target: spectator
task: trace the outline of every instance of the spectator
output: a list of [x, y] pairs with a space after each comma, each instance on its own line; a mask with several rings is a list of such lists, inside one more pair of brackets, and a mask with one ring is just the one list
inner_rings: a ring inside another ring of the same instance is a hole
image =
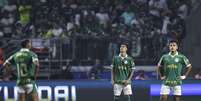
[[0, 29], [0, 37], [1, 39], [4, 35], [4, 34]]
[[169, 28], [168, 30], [170, 23], [171, 25], [170, 18], [169, 16], [164, 16], [162, 29], [161, 32], [163, 35], [167, 35], [169, 30]]
[[101, 64], [99, 59], [97, 59], [96, 58], [95, 63], [90, 71], [90, 75], [89, 73], [90, 77], [90, 79], [100, 79], [99, 74], [103, 71], [103, 67], [102, 64]]
[[23, 4], [25, 5], [20, 5], [19, 9], [18, 9], [20, 13], [20, 21], [22, 24], [24, 26], [30, 22], [30, 11], [32, 7], [30, 6], [32, 5], [27, 5]]
[[126, 26], [131, 26], [132, 25], [131, 21], [132, 23], [135, 19], [135, 14], [131, 9], [130, 7], [127, 7], [125, 11], [122, 13], [121, 17], [123, 18], [124, 22], [124, 24], [128, 25]]
[[67, 60], [65, 65], [64, 66], [63, 65], [61, 69], [61, 73], [59, 73], [61, 79], [73, 79], [73, 76], [71, 72], [70, 73], [71, 68], [71, 65], [69, 60]]
[[8, 5], [8, 1], [6, 0], [1, 0], [0, 3], [0, 7], [2, 7], [6, 5], [7, 3]]
[[99, 23], [99, 24], [103, 26], [103, 28], [106, 28], [108, 24], [109, 19], [110, 21], [108, 13], [103, 9], [105, 8], [100, 8], [100, 10], [97, 14], [96, 12], [96, 18], [98, 19]]
[[[71, 36], [73, 49], [77, 51], [74, 53], [68, 53], [70, 54], [74, 54], [73, 57], [77, 56], [77, 59], [87, 59], [87, 61], [91, 61], [95, 58], [104, 57], [105, 51], [109, 50], [113, 50], [106, 53], [110, 57], [114, 54], [109, 52], [113, 52], [116, 53], [116, 48], [118, 43], [122, 41], [127, 41], [132, 44], [131, 51], [135, 54], [132, 55], [136, 57], [144, 58], [148, 56], [149, 59], [156, 55], [156, 52], [159, 56], [161, 50], [157, 47], [164, 47], [164, 43], [171, 38], [176, 36], [180, 41], [185, 35], [185, 22], [184, 20], [188, 14], [190, 9], [189, 1], [173, 0], [128, 0], [124, 1], [120, 0], [84, 0], [86, 1], [78, 0], [61, 0], [57, 1], [53, 0], [39, 0], [39, 2], [31, 0], [32, 4], [29, 0], [23, 0], [23, 2], [20, 1], [18, 4], [16, 0], [9, 0], [7, 5], [0, 8], [0, 37], [9, 37], [11, 36], [15, 38], [30, 37], [36, 38], [41, 37], [45, 38], [45, 39], [66, 37]], [[117, 35], [113, 34], [111, 35], [114, 25]], [[193, 4], [197, 4], [201, 1], [192, 0]], [[147, 50], [152, 50], [153, 52], [152, 46], [155, 50], [159, 50], [151, 53]], [[22, 33], [30, 33], [29, 36], [22, 35]], [[141, 34], [138, 37], [133, 35], [137, 33]], [[57, 43], [53, 49], [53, 50], [57, 50]], [[159, 39], [159, 41], [157, 40], [153, 43], [152, 39]], [[145, 52], [146, 54], [140, 54], [140, 51]], [[140, 48], [140, 43], [142, 47]], [[132, 47], [137, 47], [136, 49]], [[100, 56], [95, 56], [98, 54]], [[158, 43], [159, 45], [154, 44]], [[3, 2], [7, 0], [3, 0]], [[80, 42], [76, 41], [79, 40]]]
[[[3, 49], [2, 48], [0, 48], [0, 79], [1, 79], [2, 77], [1, 77], [3, 74], [2, 68], [4, 68], [2, 67], [3, 66], [4, 60], [3, 60]], [[2, 81], [0, 80], [0, 81]]]
[[118, 37], [119, 39], [117, 29], [117, 24], [113, 24], [112, 28], [111, 29], [111, 34], [109, 35], [111, 35], [109, 40], [110, 40], [108, 48], [108, 57], [107, 58], [109, 59], [107, 59], [110, 64], [111, 62], [111, 58], [116, 55], [117, 55], [118, 49]]
[[4, 62], [3, 55], [3, 50], [4, 49], [0, 48], [0, 66], [2, 66]]
[[135, 78], [135, 80], [147, 80], [148, 78], [149, 77], [145, 75], [145, 71], [144, 70], [140, 70], [139, 73]]
[[3, 28], [4, 37], [11, 37], [12, 33], [12, 24], [14, 24], [14, 20], [13, 15], [7, 12], [7, 11], [3, 12], [5, 13], [3, 17], [0, 21], [0, 24], [2, 24]]
[[182, 19], [184, 20], [187, 16], [188, 14], [188, 7], [184, 2], [186, 1], [183, 1], [180, 5], [178, 9], [178, 16]]
[[132, 36], [132, 40], [131, 45], [132, 49], [131, 47], [131, 56], [136, 57], [140, 56], [141, 52], [141, 40], [140, 36], [135, 35], [137, 36]]
[[153, 16], [160, 17], [160, 12], [159, 8], [160, 10], [159, 1], [161, 0], [150, 0], [149, 3], [149, 9], [150, 7], [149, 13]]
[[198, 80], [201, 80], [201, 68], [197, 74], [195, 74], [194, 78]]
[[62, 26], [61, 28], [58, 24], [55, 24], [53, 28], [52, 32], [55, 37], [60, 37], [63, 32]]

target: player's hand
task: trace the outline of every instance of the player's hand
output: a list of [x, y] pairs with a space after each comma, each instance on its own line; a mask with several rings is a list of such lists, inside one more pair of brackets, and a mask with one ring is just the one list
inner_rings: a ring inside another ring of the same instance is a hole
[[181, 81], [182, 80], [186, 79], [186, 76], [180, 76]]
[[124, 87], [125, 85], [126, 87], [129, 83], [129, 81], [127, 80], [123, 80]]
[[167, 77], [163, 76], [159, 79], [163, 80]]

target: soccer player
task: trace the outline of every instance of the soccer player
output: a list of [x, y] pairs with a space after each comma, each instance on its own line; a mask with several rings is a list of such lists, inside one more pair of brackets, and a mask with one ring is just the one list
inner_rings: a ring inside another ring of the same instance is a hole
[[132, 94], [131, 80], [133, 75], [134, 69], [134, 61], [132, 57], [128, 56], [127, 52], [128, 46], [126, 43], [122, 43], [124, 44], [121, 44], [120, 49], [120, 54], [118, 56], [114, 56], [111, 67], [112, 67], [111, 76], [111, 80], [113, 87], [114, 97], [114, 101], [119, 101], [120, 97], [120, 96], [123, 90], [124, 98], [125, 96], [127, 100], [125, 101], [130, 101], [130, 97]]
[[17, 52], [8, 58], [3, 65], [6, 69], [7, 68], [11, 65], [15, 65], [17, 69], [17, 85], [19, 96], [19, 101], [25, 101], [26, 95], [26, 94], [30, 94], [32, 101], [39, 101], [37, 92], [37, 88], [35, 82], [37, 74], [39, 67], [39, 61], [36, 54], [31, 51], [30, 52], [31, 46], [31, 41], [29, 40], [25, 40], [21, 42], [21, 50]]
[[[167, 101], [168, 96], [171, 90], [173, 93], [173, 95], [174, 101], [180, 101], [180, 98], [182, 94], [181, 86], [182, 82], [182, 80], [186, 78], [191, 70], [192, 67], [188, 59], [183, 55], [176, 50], [178, 50], [178, 46], [177, 41], [173, 40], [169, 42], [169, 53], [162, 56], [158, 64], [157, 70], [159, 74], [161, 80], [163, 80], [163, 85], [162, 83], [161, 88], [160, 95], [161, 93], [160, 101]], [[182, 74], [183, 67], [187, 67], [185, 68], [185, 72], [186, 73]]]

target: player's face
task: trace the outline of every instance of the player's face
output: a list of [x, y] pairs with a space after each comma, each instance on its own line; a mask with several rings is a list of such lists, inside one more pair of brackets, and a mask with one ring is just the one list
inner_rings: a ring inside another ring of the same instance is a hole
[[120, 48], [120, 53], [123, 53], [127, 51], [127, 46], [125, 45], [121, 45]]
[[178, 47], [177, 43], [173, 42], [169, 44], [169, 49], [172, 53], [173, 52], [177, 51]]
[[31, 49], [32, 47], [32, 43], [30, 41], [27, 45], [27, 48]]

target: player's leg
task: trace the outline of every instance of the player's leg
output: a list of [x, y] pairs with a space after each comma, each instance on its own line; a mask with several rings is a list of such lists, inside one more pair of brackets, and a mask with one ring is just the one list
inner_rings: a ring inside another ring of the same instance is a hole
[[27, 89], [27, 93], [30, 94], [32, 101], [39, 101], [39, 100], [37, 92], [37, 87], [35, 83], [31, 83], [33, 84], [28, 84], [26, 85]]
[[19, 93], [19, 101], [25, 101], [25, 93]]
[[172, 101], [180, 101], [180, 97], [182, 97], [178, 95], [174, 95], [173, 98], [174, 100]]
[[37, 87], [35, 83], [33, 83], [33, 90], [31, 94], [32, 100], [33, 101], [39, 101], [37, 90]]
[[39, 95], [35, 92], [32, 92], [31, 95], [32, 101], [39, 101], [38, 96]]
[[18, 97], [19, 101], [25, 101], [25, 97], [26, 99], [25, 94], [25, 90], [24, 86], [17, 86], [18, 94], [19, 94]]
[[181, 85], [177, 85], [179, 86], [174, 86], [173, 89], [173, 94], [174, 96], [173, 97], [174, 101], [180, 101], [181, 95]]
[[170, 87], [166, 85], [164, 85], [162, 84], [160, 92], [161, 97], [160, 95], [160, 101], [167, 101], [168, 100], [168, 96], [170, 92]]
[[126, 85], [128, 86], [124, 86], [123, 90], [124, 96], [126, 99], [126, 101], [131, 101], [132, 89], [131, 84]]
[[161, 95], [160, 97], [160, 101], [167, 101], [168, 97], [168, 95]]
[[120, 100], [120, 96], [123, 89], [123, 85], [118, 84], [114, 84], [113, 88], [114, 96], [114, 101], [119, 101]]

